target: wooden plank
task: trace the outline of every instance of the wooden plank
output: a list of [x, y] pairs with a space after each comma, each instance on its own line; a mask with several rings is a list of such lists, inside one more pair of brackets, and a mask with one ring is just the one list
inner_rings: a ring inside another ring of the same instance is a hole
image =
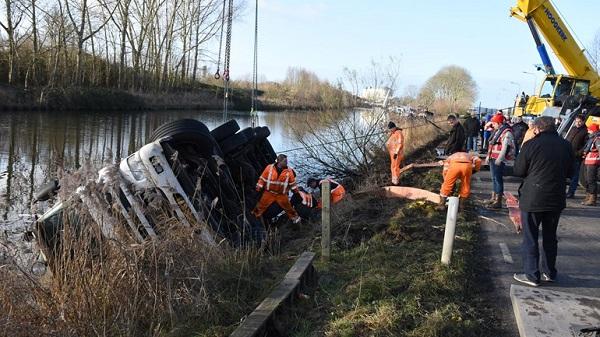
[[315, 257], [315, 253], [311, 252], [303, 252], [293, 265], [283, 279], [295, 279], [300, 280], [304, 274], [311, 265]]
[[330, 184], [329, 180], [325, 180], [321, 185], [322, 197], [322, 242], [322, 259], [327, 261], [330, 257], [330, 242], [331, 238], [330, 217], [330, 203], [331, 199], [330, 194]]
[[277, 309], [294, 291], [301, 281], [297, 279], [284, 279], [259, 305], [241, 324], [229, 337], [252, 337], [257, 336], [262, 329], [265, 328], [268, 321]]

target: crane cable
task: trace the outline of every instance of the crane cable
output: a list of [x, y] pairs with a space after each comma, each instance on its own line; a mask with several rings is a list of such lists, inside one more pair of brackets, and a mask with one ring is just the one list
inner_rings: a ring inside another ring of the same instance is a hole
[[220, 30], [219, 47], [218, 51], [217, 68], [214, 78], [218, 80], [219, 79], [221, 78], [220, 70], [221, 56], [222, 52], [223, 34], [224, 28], [224, 24], [226, 20], [225, 18], [226, 0], [223, 0], [223, 5], [221, 15], [221, 26]]
[[258, 123], [258, 118], [256, 102], [257, 102], [258, 76], [258, 69], [257, 64], [258, 60], [258, 52], [257, 54], [258, 46], [258, 0], [255, 0], [255, 16], [254, 39], [254, 46], [253, 65], [253, 69], [251, 101], [251, 111], [250, 111], [252, 127], [256, 127]]
[[231, 45], [232, 28], [233, 12], [233, 0], [229, 0], [224, 0], [224, 5], [228, 1], [227, 12], [227, 16], [225, 45], [223, 65], [223, 77], [224, 85], [223, 89], [224, 93], [223, 98], [223, 122], [225, 122], [228, 118], [229, 99], [230, 91], [230, 67]]

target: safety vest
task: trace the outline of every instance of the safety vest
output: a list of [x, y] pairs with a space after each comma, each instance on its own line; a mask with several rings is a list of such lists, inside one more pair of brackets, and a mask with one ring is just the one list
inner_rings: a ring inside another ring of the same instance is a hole
[[342, 185], [330, 178], [325, 178], [327, 179], [321, 180], [319, 184], [321, 185], [323, 182], [328, 181], [332, 184], [337, 184], [337, 187], [333, 189], [330, 191], [332, 203], [334, 204], [337, 203], [342, 200], [346, 193], [345, 189]]
[[584, 162], [584, 166], [585, 165], [593, 166], [600, 165], [600, 149], [598, 149], [596, 145], [600, 140], [600, 134], [593, 139], [591, 147], [585, 158]]
[[444, 168], [443, 166], [444, 173], [447, 171], [452, 163], [471, 163], [473, 171], [476, 172], [480, 170], [481, 164], [481, 159], [477, 156], [469, 153], [463, 152], [457, 152], [448, 157], [444, 162]]
[[403, 148], [404, 143], [404, 139], [403, 134], [401, 130], [395, 130], [390, 136], [386, 143], [386, 146], [390, 154], [399, 154], [399, 156]]
[[288, 167], [282, 170], [281, 173], [278, 173], [275, 164], [270, 164], [265, 168], [260, 177], [257, 183], [256, 188], [260, 190], [264, 189], [274, 194], [287, 194], [289, 190], [298, 191], [298, 187], [297, 187], [294, 173], [292, 169]]
[[[502, 145], [505, 138], [510, 131], [511, 134], [511, 128], [507, 128], [502, 131], [502, 132], [496, 143], [490, 145], [491, 147], [490, 154], [490, 158], [495, 159], [499, 158], [502, 149]], [[514, 149], [514, 141], [507, 145], [510, 147], [507, 150], [505, 157], [506, 160], [511, 160], [513, 159]]]
[[310, 208], [314, 207], [313, 206], [313, 196], [309, 193], [305, 193], [307, 192], [300, 191], [299, 193], [302, 199], [302, 204]]

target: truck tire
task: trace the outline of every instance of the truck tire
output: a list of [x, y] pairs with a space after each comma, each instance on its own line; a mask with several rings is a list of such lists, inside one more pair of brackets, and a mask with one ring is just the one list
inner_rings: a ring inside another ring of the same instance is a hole
[[255, 129], [251, 127], [248, 127], [238, 132], [237, 134], [243, 134], [249, 142], [254, 142], [257, 138], [256, 134]]
[[236, 120], [229, 120], [229, 121], [215, 128], [211, 131], [210, 132], [214, 139], [218, 142], [220, 142], [233, 135], [238, 131], [240, 130], [240, 127]]
[[231, 153], [249, 143], [249, 141], [245, 134], [246, 133], [238, 133], [220, 142], [219, 145], [223, 154], [227, 155]]
[[255, 130], [256, 138], [259, 139], [265, 139], [270, 136], [270, 130], [268, 127], [264, 126], [265, 127], [257, 127], [253, 130]]
[[162, 125], [155, 129], [151, 136], [149, 141], [152, 142], [162, 138], [169, 137], [174, 137], [182, 134], [186, 134], [193, 133], [205, 135], [212, 137], [209, 130], [204, 123], [194, 119], [182, 119], [170, 122], [169, 122]]

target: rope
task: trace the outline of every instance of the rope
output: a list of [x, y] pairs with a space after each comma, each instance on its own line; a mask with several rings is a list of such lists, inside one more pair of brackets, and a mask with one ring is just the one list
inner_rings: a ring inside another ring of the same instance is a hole
[[225, 9], [226, 1], [228, 0], [223, 0], [223, 5], [221, 17], [222, 17], [221, 24], [220, 32], [219, 47], [217, 64], [217, 68], [216, 72], [214, 76], [215, 79], [219, 79], [221, 77], [220, 72], [220, 68], [222, 49], [223, 35], [225, 19]]
[[256, 127], [258, 123], [258, 117], [256, 109], [257, 109], [256, 104], [257, 98], [256, 96], [258, 84], [258, 69], [257, 65], [258, 55], [257, 51], [258, 49], [258, 0], [255, 0], [255, 16], [254, 45], [253, 68], [253, 78], [251, 100], [252, 98], [251, 107], [251, 121], [252, 127]]

